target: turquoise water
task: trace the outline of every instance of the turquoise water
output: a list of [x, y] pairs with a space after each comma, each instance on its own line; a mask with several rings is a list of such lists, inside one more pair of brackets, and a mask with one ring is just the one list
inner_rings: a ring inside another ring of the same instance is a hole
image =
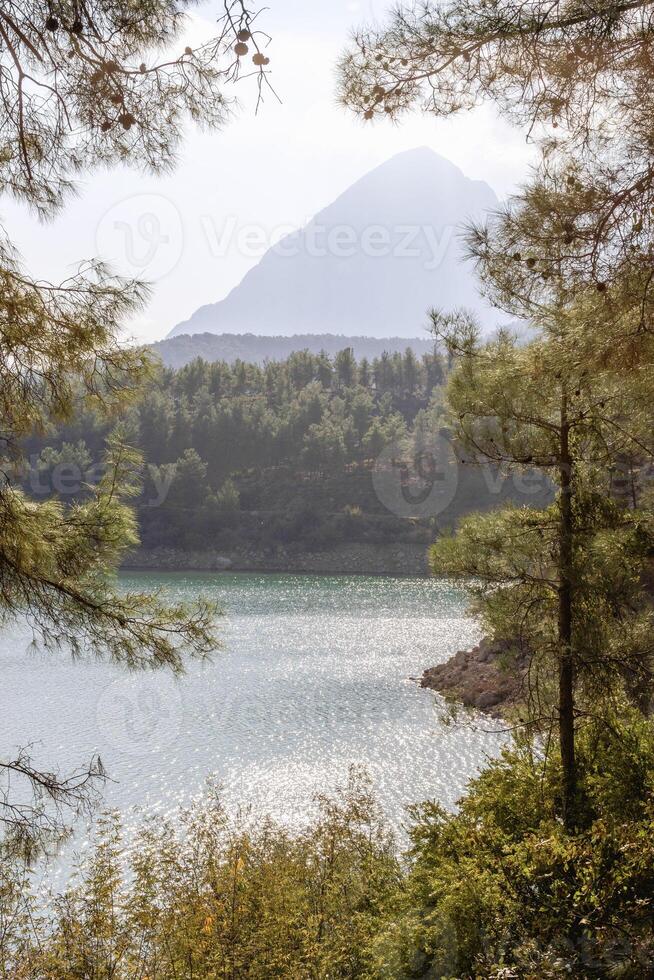
[[419, 688], [412, 678], [479, 638], [478, 626], [465, 616], [465, 595], [451, 584], [437, 580], [240, 574], [143, 574], [123, 578], [123, 585], [141, 590], [160, 588], [173, 599], [190, 599], [202, 593], [218, 600], [227, 614], [221, 626], [224, 647], [209, 664], [191, 665], [186, 676], [177, 681], [160, 674], [127, 675], [101, 662], [73, 663], [65, 656], [26, 651], [29, 639], [24, 630], [4, 631], [1, 642], [0, 755], [31, 741], [36, 762], [71, 770], [98, 752], [112, 780], [105, 787], [105, 803], [124, 812], [129, 822], [139, 810], [170, 812], [199, 793], [210, 775], [220, 781], [228, 806], [250, 805], [292, 824], [306, 819], [313, 794], [344, 780], [350, 763], [366, 765], [389, 817], [399, 825], [405, 803], [433, 797], [452, 807], [470, 776], [499, 745], [499, 737], [478, 727], [444, 725], [440, 719], [441, 699]]

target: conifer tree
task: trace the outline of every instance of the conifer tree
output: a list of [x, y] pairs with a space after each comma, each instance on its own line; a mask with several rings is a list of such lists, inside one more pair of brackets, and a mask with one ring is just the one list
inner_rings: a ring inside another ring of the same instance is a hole
[[[489, 630], [526, 638], [536, 652], [550, 644], [559, 688], [546, 713], [558, 727], [563, 773], [563, 809], [568, 830], [576, 827], [581, 809], [575, 761], [575, 725], [595, 703], [583, 693], [590, 665], [602, 681], [595, 686], [597, 700], [612, 687], [614, 667], [620, 677], [648, 674], [647, 610], [642, 582], [650, 523], [648, 510], [626, 511], [611, 493], [612, 474], [623, 465], [651, 457], [652, 297], [651, 283], [654, 258], [654, 163], [651, 130], [653, 5], [647, 0], [586, 6], [513, 0], [466, 0], [462, 3], [399, 4], [384, 26], [358, 31], [339, 68], [343, 102], [367, 120], [398, 116], [417, 107], [444, 118], [488, 101], [540, 145], [541, 157], [529, 183], [482, 225], [468, 229], [468, 246], [488, 298], [497, 307], [534, 325], [539, 338], [521, 350], [504, 338], [481, 349], [470, 323], [445, 322], [449, 354], [459, 356], [459, 367], [450, 384], [449, 399], [463, 445], [487, 461], [546, 469], [558, 490], [556, 506], [546, 515], [523, 509], [465, 521], [456, 539], [435, 546], [436, 567], [481, 579], [479, 599]], [[632, 625], [616, 635], [612, 626], [623, 617]]]
[[[7, 234], [0, 235], [0, 411], [2, 418], [2, 478], [0, 482], [0, 617], [25, 616], [44, 647], [69, 646], [76, 655], [106, 656], [131, 668], [166, 667], [179, 672], [186, 654], [203, 656], [215, 647], [212, 607], [201, 602], [195, 608], [168, 607], [151, 595], [124, 594], [116, 589], [111, 574], [138, 538], [134, 517], [126, 502], [135, 491], [135, 457], [116, 436], [109, 442], [104, 475], [91, 498], [68, 508], [57, 502], [38, 504], [26, 499], [12, 474], [26, 436], [68, 419], [85, 403], [114, 418], [123, 412], [150, 371], [145, 353], [120, 346], [117, 329], [147, 300], [145, 285], [120, 279], [98, 262], [87, 263], [59, 286], [35, 280], [24, 270]], [[183, 42], [183, 29], [192, 4], [185, 0], [148, 0], [144, 3], [115, 3], [110, 0], [12, 0], [0, 9], [0, 193], [9, 194], [47, 220], [61, 210], [74, 190], [76, 175], [121, 162], [157, 174], [172, 165], [187, 118], [209, 127], [223, 126], [230, 114], [230, 101], [224, 91], [267, 40], [256, 28], [254, 15], [243, 3], [226, 0], [215, 38], [193, 49]], [[60, 831], [59, 806], [83, 807], [102, 768], [97, 761], [72, 778], [38, 771], [23, 750], [13, 759], [0, 760], [3, 779], [0, 814], [9, 842], [28, 852]], [[255, 72], [262, 87], [266, 78], [266, 66], [258, 57]]]
[[[598, 301], [594, 297], [587, 305], [565, 313], [552, 310], [548, 336], [521, 347], [508, 334], [483, 344], [474, 324], [467, 318], [434, 316], [435, 330], [440, 332], [457, 364], [448, 388], [448, 401], [458, 442], [467, 453], [466, 462], [544, 473], [557, 489], [556, 502], [546, 510], [518, 506], [464, 519], [455, 537], [440, 539], [433, 548], [433, 569], [477, 583], [470, 587], [486, 628], [493, 637], [513, 644], [530, 663], [525, 694], [527, 714], [521, 721], [537, 732], [557, 730], [562, 773], [562, 812], [567, 829], [575, 830], [583, 816], [582, 779], [576, 769], [576, 728], [580, 719], [613, 711], [627, 692], [648, 701], [652, 691], [652, 609], [643, 601], [642, 582], [652, 544], [652, 525], [649, 513], [627, 508], [612, 497], [609, 475], [617, 460], [635, 452], [654, 455], [654, 420], [644, 371], [628, 386], [612, 372], [588, 371], [589, 358], [580, 343], [580, 323], [593, 324]], [[574, 318], [578, 330], [567, 329], [566, 318]], [[590, 352], [592, 337], [588, 329], [585, 340]]]
[[558, 256], [561, 243], [564, 283], [606, 291], [627, 272], [652, 270], [651, 236], [654, 199], [654, 149], [651, 139], [654, 5], [648, 0], [581, 5], [574, 3], [512, 0], [466, 0], [454, 3], [399, 4], [383, 25], [357, 31], [339, 67], [341, 101], [367, 120], [399, 116], [416, 108], [445, 118], [489, 101], [542, 147], [538, 192], [528, 199], [532, 221], [527, 246], [537, 250], [533, 256], [516, 241], [512, 250], [524, 262]]

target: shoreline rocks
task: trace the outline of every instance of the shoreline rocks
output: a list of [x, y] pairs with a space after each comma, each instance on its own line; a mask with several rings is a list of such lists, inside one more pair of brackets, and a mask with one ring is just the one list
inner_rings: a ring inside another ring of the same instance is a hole
[[470, 650], [459, 651], [445, 663], [425, 670], [420, 681], [420, 687], [434, 690], [444, 696], [456, 699], [465, 706], [481, 711], [493, 717], [500, 717], [520, 700], [528, 667], [526, 655], [516, 656], [511, 645], [483, 639], [477, 646]]

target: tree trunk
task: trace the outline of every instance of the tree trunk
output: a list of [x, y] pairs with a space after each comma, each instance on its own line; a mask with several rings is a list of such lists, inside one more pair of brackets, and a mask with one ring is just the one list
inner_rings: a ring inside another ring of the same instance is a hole
[[569, 444], [569, 427], [566, 395], [563, 395], [561, 413], [560, 462], [560, 540], [559, 595], [559, 642], [560, 646], [559, 673], [559, 732], [563, 779], [563, 820], [567, 831], [571, 833], [576, 829], [577, 778], [575, 750], [574, 691], [574, 662], [572, 644], [573, 560], [572, 465]]

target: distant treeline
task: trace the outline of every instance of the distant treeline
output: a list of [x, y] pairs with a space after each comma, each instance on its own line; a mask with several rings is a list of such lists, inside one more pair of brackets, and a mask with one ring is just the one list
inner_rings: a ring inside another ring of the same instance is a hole
[[404, 352], [408, 346], [418, 357], [433, 352], [433, 339], [426, 333], [424, 337], [407, 339], [398, 337], [380, 338], [361, 336], [347, 336], [332, 334], [305, 334], [290, 336], [266, 336], [251, 334], [217, 334], [205, 332], [170, 337], [152, 345], [152, 350], [167, 367], [180, 368], [199, 358], [209, 361], [224, 361], [231, 364], [239, 360], [263, 365], [267, 361], [287, 359], [293, 352], [306, 350], [314, 354], [325, 353], [332, 357], [345, 348], [350, 348], [358, 360], [379, 358], [385, 353]]
[[[333, 356], [302, 351], [264, 366], [238, 361], [234, 364], [197, 360], [179, 370], [163, 369], [122, 423], [128, 442], [142, 452], [145, 461], [142, 492], [136, 502], [145, 547], [248, 549], [317, 549], [342, 540], [388, 541], [432, 539], [435, 525], [431, 520], [408, 521], [389, 512], [374, 493], [370, 471], [374, 460], [389, 446], [402, 447], [410, 459], [445, 423], [441, 397], [448, 366], [437, 352], [418, 357], [410, 350], [358, 362], [349, 348]], [[24, 484], [37, 498], [54, 493], [71, 498], [84, 493], [83, 483], [91, 483], [109, 429], [106, 421], [88, 410], [44, 439], [32, 439], [26, 447], [30, 465]], [[452, 513], [487, 504], [488, 488], [477, 474], [466, 475]]]

